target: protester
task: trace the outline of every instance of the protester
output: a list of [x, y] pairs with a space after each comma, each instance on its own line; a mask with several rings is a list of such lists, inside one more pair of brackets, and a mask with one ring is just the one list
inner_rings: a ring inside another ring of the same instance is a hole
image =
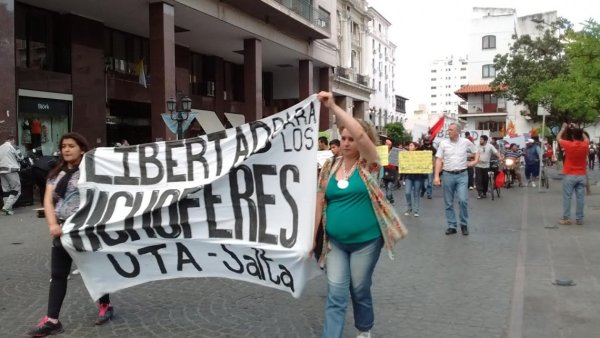
[[[51, 273], [52, 277], [50, 285], [47, 315], [43, 317], [37, 326], [28, 332], [28, 336], [39, 337], [57, 334], [64, 331], [61, 323], [58, 319], [67, 288], [67, 280], [72, 264], [72, 258], [63, 247], [60, 238], [64, 221], [78, 210], [80, 197], [77, 185], [80, 176], [79, 165], [85, 152], [89, 150], [88, 144], [84, 137], [77, 133], [67, 133], [60, 138], [60, 156], [58, 164], [49, 173], [44, 199], [44, 211], [53, 245], [51, 251]], [[112, 318], [114, 310], [110, 303], [109, 294], [101, 297], [99, 301], [99, 315], [95, 325], [103, 324]]]
[[541, 151], [539, 146], [535, 143], [533, 139], [527, 139], [526, 146], [524, 151], [525, 165], [525, 177], [527, 181], [527, 185], [531, 184], [532, 187], [536, 187], [536, 181], [538, 180], [540, 168], [540, 159]]
[[423, 139], [423, 145], [421, 146], [421, 150], [426, 150], [432, 152], [432, 157], [433, 163], [431, 172], [427, 175], [426, 180], [422, 188], [421, 197], [426, 193], [428, 199], [432, 199], [433, 191], [433, 168], [435, 165], [435, 155], [436, 151], [428, 137]]
[[393, 147], [393, 143], [390, 139], [386, 139], [385, 143], [388, 149], [388, 163], [383, 169], [383, 176], [382, 180], [385, 188], [386, 197], [390, 203], [394, 204], [393, 187], [397, 185], [399, 179], [398, 168], [398, 157], [399, 149]]
[[[468, 176], [468, 189], [470, 190], [474, 190], [475, 188], [475, 181], [474, 177], [475, 171], [473, 167], [469, 167], [467, 168]], [[474, 138], [471, 136], [469, 130], [464, 133], [466, 139], [470, 141], [470, 142], [474, 144]], [[470, 153], [469, 152], [467, 159], [468, 161], [472, 161], [474, 157], [474, 154]]]
[[590, 141], [588, 156], [588, 168], [591, 170], [595, 169], [594, 168], [596, 157], [596, 147], [593, 142], [594, 141]]
[[[443, 170], [443, 189], [447, 226], [446, 235], [457, 234], [457, 221], [454, 206], [454, 200], [455, 194], [458, 199], [461, 232], [465, 236], [469, 234], [468, 227], [468, 177], [467, 168], [472, 167], [479, 162], [479, 153], [472, 142], [464, 138], [460, 138], [460, 128], [456, 123], [452, 123], [448, 126], [447, 133], [449, 138], [444, 140], [439, 144], [436, 156], [436, 161], [434, 177], [434, 184], [438, 186], [442, 184], [440, 176]], [[467, 162], [467, 157], [470, 153], [474, 153], [474, 160]]]
[[[412, 212], [414, 217], [419, 217], [420, 200], [421, 196], [421, 190], [424, 182], [426, 178], [426, 174], [406, 173], [405, 178], [405, 196], [407, 203], [407, 209], [403, 215], [409, 216]], [[408, 147], [408, 151], [415, 151], [419, 148], [419, 144], [416, 142], [411, 142]]]
[[478, 194], [478, 199], [487, 198], [487, 192], [489, 188], [488, 184], [489, 178], [490, 164], [493, 154], [500, 159], [504, 158], [495, 147], [488, 143], [488, 136], [482, 135], [479, 140], [479, 147], [478, 151], [480, 155], [479, 162], [475, 165], [475, 169], [476, 183]]
[[[576, 198], [576, 217], [575, 222], [579, 225], [583, 225], [584, 215], [584, 198], [586, 182], [587, 167], [586, 165], [589, 148], [589, 138], [584, 133], [582, 129], [578, 128], [573, 124], [563, 123], [562, 127], [557, 137], [565, 155], [563, 170], [564, 177], [562, 181], [563, 185], [563, 214], [559, 224], [564, 225], [571, 225], [571, 200], [574, 191]], [[572, 139], [564, 138], [565, 134], [569, 134]]]
[[322, 104], [334, 113], [340, 126], [341, 142], [341, 156], [324, 164], [320, 174], [315, 221], [315, 230], [322, 219], [325, 230], [325, 245], [320, 260], [327, 263], [328, 292], [325, 310], [323, 337], [332, 338], [342, 338], [349, 294], [352, 298], [355, 326], [359, 332], [359, 337], [370, 337], [370, 331], [374, 324], [374, 312], [371, 292], [372, 276], [383, 245], [390, 253], [395, 241], [403, 237], [406, 231], [393, 209], [384, 197], [378, 185], [378, 175], [381, 167], [376, 149], [377, 138], [373, 128], [363, 121], [356, 120], [335, 104], [331, 93], [321, 92], [318, 97]]
[[329, 142], [329, 148], [332, 153], [334, 157], [336, 157], [340, 155], [340, 142], [338, 139], [334, 139]]
[[318, 139], [318, 150], [320, 151], [329, 150], [328, 141], [327, 137], [323, 136], [320, 136]]
[[19, 174], [20, 166], [19, 162], [22, 156], [18, 150], [14, 147], [15, 138], [11, 136], [6, 139], [5, 143], [0, 146], [0, 181], [2, 189], [3, 205], [1, 212], [7, 215], [13, 215], [14, 213], [13, 207], [21, 193], [21, 184]]

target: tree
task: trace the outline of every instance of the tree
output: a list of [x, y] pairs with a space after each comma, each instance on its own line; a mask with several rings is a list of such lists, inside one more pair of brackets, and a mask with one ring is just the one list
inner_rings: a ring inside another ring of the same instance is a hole
[[565, 51], [568, 68], [567, 72], [554, 79], [543, 81], [533, 86], [530, 96], [532, 100], [545, 101], [546, 106], [563, 113], [562, 118], [564, 122], [575, 122], [583, 127], [597, 123], [600, 110], [600, 25], [592, 20], [588, 20], [580, 32], [569, 31], [567, 37], [569, 42], [566, 46]]
[[[533, 38], [529, 35], [513, 36], [513, 42], [509, 53], [502, 55], [498, 54], [494, 59], [494, 66], [496, 70], [496, 78], [490, 83], [496, 95], [526, 106], [527, 110], [522, 112], [523, 115], [528, 116], [534, 121], [538, 122], [542, 119], [537, 114], [537, 105], [547, 99], [532, 94], [535, 86], [541, 83], [559, 78], [567, 73], [568, 67], [564, 49], [568, 33], [572, 30], [572, 26], [566, 19], [560, 18], [553, 23], [549, 24], [540, 37]], [[559, 125], [566, 120], [569, 113], [552, 106], [550, 110], [551, 116], [545, 120], [550, 126]], [[541, 32], [544, 28], [541, 22], [537, 27]]]
[[397, 122], [393, 123], [386, 124], [384, 128], [385, 128], [387, 136], [392, 141], [394, 145], [403, 144], [412, 140], [412, 136], [411, 133], [407, 132], [402, 123]]

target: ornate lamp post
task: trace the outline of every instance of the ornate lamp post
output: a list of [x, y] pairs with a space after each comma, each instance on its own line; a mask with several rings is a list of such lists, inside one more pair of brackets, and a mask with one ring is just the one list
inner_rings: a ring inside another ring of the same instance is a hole
[[185, 96], [180, 99], [181, 105], [181, 110], [177, 110], [177, 100], [172, 97], [167, 100], [167, 108], [170, 113], [172, 120], [177, 121], [177, 139], [179, 140], [183, 138], [183, 130], [182, 126], [184, 121], [185, 121], [189, 118], [189, 114], [191, 110], [192, 101], [189, 97]]

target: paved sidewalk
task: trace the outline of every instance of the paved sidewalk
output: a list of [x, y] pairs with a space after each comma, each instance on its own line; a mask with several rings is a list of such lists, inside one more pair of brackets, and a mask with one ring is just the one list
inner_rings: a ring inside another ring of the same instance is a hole
[[[376, 271], [373, 290], [376, 315], [373, 337], [465, 338], [520, 337], [532, 338], [561, 337], [583, 338], [600, 336], [600, 233], [598, 221], [600, 214], [600, 187], [592, 185], [592, 195], [587, 197], [585, 226], [554, 227], [561, 214], [561, 181], [552, 179], [550, 191], [539, 193], [537, 188], [504, 189], [499, 200], [477, 200], [475, 192], [470, 191], [471, 235], [467, 237], [460, 235], [446, 236], [441, 191], [436, 189], [432, 200], [422, 199], [421, 218], [403, 217], [409, 230], [409, 237], [397, 246], [397, 258], [393, 263], [384, 254]], [[298, 300], [282, 292], [246, 283], [214, 278], [173, 280], [149, 283], [123, 290], [111, 296], [116, 309], [116, 318], [103, 327], [94, 327], [96, 309], [78, 275], [71, 279], [61, 315], [65, 330], [63, 337], [320, 337], [326, 284], [324, 275], [310, 282], [304, 295]], [[0, 216], [0, 337], [21, 337], [45, 312], [48, 291], [50, 242], [44, 220], [37, 218], [30, 208], [19, 208], [14, 216]], [[551, 283], [558, 278], [573, 278], [577, 285], [569, 287], [556, 286]], [[356, 337], [350, 308], [344, 337]], [[404, 211], [404, 191], [396, 191], [397, 210]], [[549, 169], [550, 177], [558, 177], [556, 173]]]

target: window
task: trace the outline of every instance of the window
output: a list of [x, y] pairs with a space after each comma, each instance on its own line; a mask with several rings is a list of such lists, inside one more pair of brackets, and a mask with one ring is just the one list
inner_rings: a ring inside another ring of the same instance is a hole
[[116, 72], [125, 74], [136, 75], [136, 65], [143, 59], [147, 75], [150, 62], [149, 61], [149, 43], [147, 39], [127, 33], [109, 28], [105, 28], [105, 47], [105, 51], [106, 64], [109, 70]]
[[432, 94], [431, 97], [434, 98], [438, 96], [436, 94]]
[[17, 67], [60, 72], [71, 73], [71, 57], [69, 32], [65, 29], [66, 25], [58, 14], [45, 10], [18, 3], [15, 4], [15, 50], [16, 56], [15, 63]]
[[436, 81], [436, 78], [431, 78], [431, 81]]
[[437, 89], [437, 87], [436, 86], [432, 86], [431, 89]]
[[497, 104], [497, 98], [495, 95], [491, 94], [483, 94], [483, 103], [486, 104]]
[[487, 65], [483, 65], [482, 68], [482, 78], [491, 78], [495, 77], [495, 69], [493, 64], [489, 64]]
[[466, 71], [467, 70], [466, 67], [463, 67], [459, 69], [462, 71]]
[[466, 76], [461, 76], [460, 79], [466, 79]]
[[436, 103], [431, 103], [431, 106], [435, 106], [438, 104]]
[[482, 38], [482, 49], [495, 49], [496, 47], [496, 37], [493, 35], [487, 35]]
[[[206, 96], [214, 96], [216, 74], [215, 73], [215, 59], [212, 57], [195, 53], [192, 53], [191, 58], [190, 80], [191, 84], [192, 94]], [[241, 93], [234, 88], [232, 100], [244, 100], [239, 96], [243, 95], [243, 90]], [[242, 69], [242, 75], [243, 73], [243, 67]]]
[[432, 68], [431, 73], [435, 73], [438, 71], [434, 69], [433, 70]]

